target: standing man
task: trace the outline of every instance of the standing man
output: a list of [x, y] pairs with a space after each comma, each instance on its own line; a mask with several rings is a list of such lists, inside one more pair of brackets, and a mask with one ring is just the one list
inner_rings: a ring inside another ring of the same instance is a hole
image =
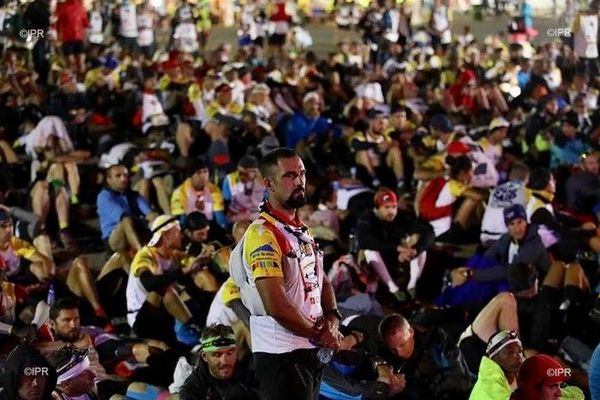
[[256, 374], [260, 389], [265, 399], [317, 399], [323, 367], [317, 356], [319, 346], [337, 351], [342, 340], [338, 328], [340, 317], [331, 285], [323, 271], [322, 255], [309, 231], [299, 218], [297, 210], [305, 204], [305, 169], [302, 160], [292, 149], [280, 148], [265, 155], [259, 169], [269, 196], [258, 219], [251, 224], [244, 237], [233, 251], [230, 262], [232, 277], [240, 288], [242, 300], [251, 313], [250, 327]]

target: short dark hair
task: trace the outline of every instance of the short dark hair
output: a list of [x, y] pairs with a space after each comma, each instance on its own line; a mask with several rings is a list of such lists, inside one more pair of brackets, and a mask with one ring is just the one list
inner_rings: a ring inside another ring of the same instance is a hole
[[49, 312], [49, 316], [50, 320], [56, 320], [62, 310], [70, 310], [75, 309], [79, 310], [79, 302], [77, 299], [70, 297], [65, 297], [57, 300], [55, 304], [52, 305]]
[[221, 324], [211, 324], [204, 329], [201, 335], [201, 341], [214, 337], [224, 337], [234, 335], [233, 329], [229, 326]]
[[277, 167], [279, 159], [288, 159], [300, 156], [292, 149], [283, 147], [281, 147], [273, 150], [266, 154], [262, 159], [259, 167], [261, 175], [264, 177], [273, 177], [273, 170]]
[[383, 318], [379, 324], [378, 329], [381, 338], [385, 340], [388, 337], [393, 335], [398, 330], [406, 328], [410, 328], [410, 323], [401, 315], [397, 313], [393, 313], [388, 315]]
[[448, 157], [447, 162], [450, 167], [450, 176], [453, 178], [457, 178], [461, 171], [470, 170], [472, 167], [472, 163], [469, 157], [465, 155], [462, 155], [457, 157]]

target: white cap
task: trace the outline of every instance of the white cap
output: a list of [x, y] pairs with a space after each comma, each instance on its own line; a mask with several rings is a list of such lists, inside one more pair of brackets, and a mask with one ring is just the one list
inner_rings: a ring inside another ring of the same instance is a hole
[[506, 128], [510, 127], [510, 123], [504, 118], [502, 117], [498, 117], [493, 119], [490, 123], [488, 128], [490, 132], [498, 128]]
[[160, 240], [163, 233], [167, 231], [176, 226], [179, 226], [179, 222], [177, 218], [173, 216], [169, 215], [160, 215], [152, 222], [151, 227], [152, 237], [148, 243], [148, 246], [156, 246]]

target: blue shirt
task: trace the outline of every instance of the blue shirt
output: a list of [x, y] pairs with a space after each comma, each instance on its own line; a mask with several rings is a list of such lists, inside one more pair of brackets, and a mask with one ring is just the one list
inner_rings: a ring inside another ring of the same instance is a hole
[[333, 130], [336, 137], [338, 137], [341, 133], [339, 129], [333, 125], [332, 121], [323, 117], [313, 118], [308, 117], [304, 112], [296, 112], [288, 122], [285, 136], [286, 146], [293, 149], [300, 141], [308, 138], [311, 134], [320, 135], [331, 129]]
[[97, 198], [97, 211], [101, 227], [102, 239], [106, 241], [112, 232], [125, 216], [140, 217], [148, 215], [152, 211], [146, 200], [136, 192], [130, 194], [131, 198], [135, 200], [138, 208], [143, 215], [132, 215], [132, 211], [128, 203], [126, 192], [120, 192], [114, 191], [108, 188], [103, 188]]

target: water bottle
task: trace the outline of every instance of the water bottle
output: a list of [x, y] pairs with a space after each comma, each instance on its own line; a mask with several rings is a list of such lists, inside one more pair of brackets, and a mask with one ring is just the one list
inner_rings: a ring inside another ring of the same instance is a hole
[[47, 299], [47, 304], [51, 306], [55, 303], [56, 298], [55, 291], [55, 284], [53, 283], [52, 282], [49, 286], [48, 294]]
[[317, 357], [319, 361], [323, 364], [327, 364], [332, 360], [334, 352], [331, 348], [320, 347], [317, 353]]

